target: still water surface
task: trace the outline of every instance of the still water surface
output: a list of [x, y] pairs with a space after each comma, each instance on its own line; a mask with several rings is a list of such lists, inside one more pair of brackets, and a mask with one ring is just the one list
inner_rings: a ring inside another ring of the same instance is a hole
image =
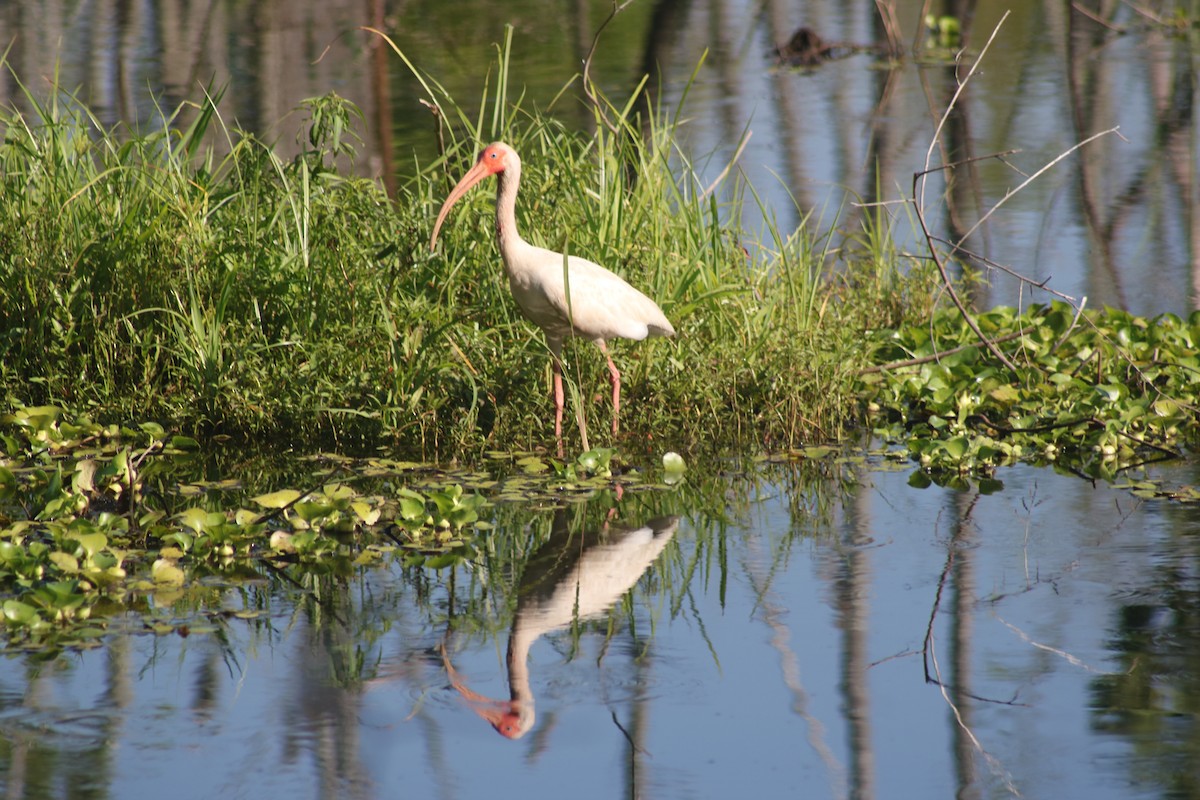
[[[374, 568], [346, 582], [221, 591], [223, 607], [264, 612], [248, 621], [232, 616], [213, 633], [115, 636], [99, 649], [41, 664], [16, 656], [0, 664], [4, 779], [9, 797], [559, 797], [734, 797], [751, 790], [759, 797], [952, 797], [1115, 798], [1193, 796], [1195, 724], [1196, 556], [1192, 511], [1047, 470], [1009, 468], [1000, 493], [908, 488], [908, 470], [855, 469], [848, 493], [817, 511], [784, 471], [731, 482], [729, 511], [721, 518], [679, 509], [677, 492], [597, 498], [588, 512], [617, 508], [613, 520], [586, 533], [582, 506], [558, 513], [551, 535], [517, 576], [488, 573], [484, 564], [439, 573], [397, 566]], [[488, 586], [520, 581], [517, 607], [486, 610]], [[491, 532], [496, 543], [520, 538], [554, 511]], [[673, 514], [639, 527], [661, 509]]]

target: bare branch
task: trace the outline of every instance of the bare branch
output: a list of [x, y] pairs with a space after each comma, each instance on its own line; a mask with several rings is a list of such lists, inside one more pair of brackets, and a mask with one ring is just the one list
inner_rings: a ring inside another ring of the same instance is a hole
[[[993, 30], [991, 35], [965, 77], [960, 81], [952, 98], [939, 121], [926, 153], [924, 169], [913, 176], [913, 193], [916, 217], [947, 292], [962, 317], [978, 338], [996, 358], [1010, 370], [1016, 371], [1016, 366], [982, 331], [955, 290], [943, 260], [938, 254], [924, 215], [925, 199], [925, 189], [928, 184], [928, 175], [937, 170], [931, 167], [934, 149], [941, 140], [942, 131], [966, 86], [982, 61], [1004, 22], [1010, 14], [1007, 10]], [[918, 194], [918, 182], [921, 187]]]
[[1010, 199], [1025, 188], [1029, 184], [1075, 151], [1092, 142], [1106, 135], [1115, 134], [1124, 140], [1124, 137], [1120, 137], [1119, 126], [1096, 133], [1077, 143], [1048, 162], [1014, 188], [1007, 191], [1004, 196], [983, 215], [979, 220], [960, 237], [960, 242], [964, 241]]
[[590, 70], [594, 56], [597, 50], [601, 35], [606, 28], [619, 13], [631, 4], [635, 0], [624, 0], [620, 2], [614, 0], [612, 11], [597, 29], [590, 48], [584, 62], [582, 81], [584, 93], [595, 110], [599, 118], [610, 131], [615, 134], [620, 132], [608, 117], [599, 98], [595, 92], [594, 86], [590, 78]]

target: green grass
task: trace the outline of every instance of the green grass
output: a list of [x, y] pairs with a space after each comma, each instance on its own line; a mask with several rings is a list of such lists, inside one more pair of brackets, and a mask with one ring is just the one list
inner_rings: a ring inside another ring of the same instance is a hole
[[[189, 434], [225, 434], [246, 439], [285, 439], [296, 447], [393, 447], [425, 459], [470, 458], [486, 450], [552, 446], [548, 355], [539, 331], [522, 319], [509, 293], [492, 232], [493, 191], [480, 189], [460, 205], [432, 255], [426, 246], [433, 216], [449, 188], [488, 140], [503, 139], [514, 145], [527, 163], [518, 212], [526, 239], [603, 263], [659, 302], [680, 333], [675, 340], [616, 344], [616, 358], [625, 376], [621, 447], [627, 450], [777, 448], [837, 437], [859, 417], [852, 374], [868, 358], [862, 331], [896, 324], [926, 301], [921, 279], [903, 278], [901, 260], [887, 252], [887, 221], [881, 219], [837, 249], [838, 269], [828, 278], [833, 246], [799, 231], [772, 231], [759, 243], [729, 224], [756, 195], [733, 170], [721, 200], [705, 192], [675, 137], [682, 110], [645, 112], [640, 96], [600, 107], [594, 136], [567, 130], [548, 112], [525, 108], [507, 83], [506, 49], [500, 54], [499, 84], [485, 86], [473, 117], [429, 76], [420, 76], [444, 115], [445, 154], [421, 166], [392, 202], [377, 182], [353, 177], [333, 166], [352, 156], [359, 111], [334, 94], [305, 103], [307, 151], [283, 161], [270, 145], [223, 123], [210, 96], [166, 113], [155, 131], [107, 130], [69, 93], [25, 97], [33, 111], [0, 110], [0, 376], [11, 404], [59, 404], [107, 421], [154, 419]], [[593, 445], [610, 445], [604, 361], [589, 343], [579, 342], [565, 351], [574, 409], [582, 407]], [[569, 449], [579, 452], [579, 431], [571, 429]]]

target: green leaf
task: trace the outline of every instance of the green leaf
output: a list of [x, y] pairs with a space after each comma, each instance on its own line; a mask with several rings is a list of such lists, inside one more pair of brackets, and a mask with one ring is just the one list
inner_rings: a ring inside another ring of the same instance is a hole
[[917, 489], [924, 489], [928, 488], [932, 485], [932, 481], [929, 476], [924, 470], [916, 470], [909, 475], [907, 483], [910, 487]]
[[969, 440], [965, 436], [960, 436], [949, 439], [942, 443], [945, 451], [952, 459], [959, 460], [967, 453], [970, 446]]
[[259, 505], [267, 508], [278, 509], [286, 507], [293, 503], [301, 497], [301, 492], [291, 489], [285, 489], [262, 495], [252, 498], [252, 501]]
[[663, 455], [662, 461], [664, 470], [669, 473], [683, 473], [686, 469], [686, 463], [682, 456], [672, 450]]
[[20, 626], [28, 626], [34, 623], [38, 618], [36, 608], [20, 601], [10, 599], [3, 602], [3, 612], [6, 622]]
[[70, 574], [74, 574], [79, 572], [79, 562], [73, 555], [59, 551], [49, 553], [49, 560], [63, 572]]
[[177, 519], [184, 525], [197, 533], [201, 533], [205, 531], [216, 522], [217, 524], [224, 519], [220, 514], [212, 514], [204, 509], [197, 507], [192, 507], [177, 515]]

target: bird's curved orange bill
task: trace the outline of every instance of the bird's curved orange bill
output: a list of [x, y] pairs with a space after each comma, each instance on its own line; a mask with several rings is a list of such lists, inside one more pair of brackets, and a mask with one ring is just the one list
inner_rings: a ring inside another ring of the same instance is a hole
[[430, 242], [430, 251], [435, 250], [437, 237], [443, 223], [453, 205], [474, 186], [489, 176], [493, 173], [481, 159], [463, 177], [450, 193], [440, 210], [433, 229]]

